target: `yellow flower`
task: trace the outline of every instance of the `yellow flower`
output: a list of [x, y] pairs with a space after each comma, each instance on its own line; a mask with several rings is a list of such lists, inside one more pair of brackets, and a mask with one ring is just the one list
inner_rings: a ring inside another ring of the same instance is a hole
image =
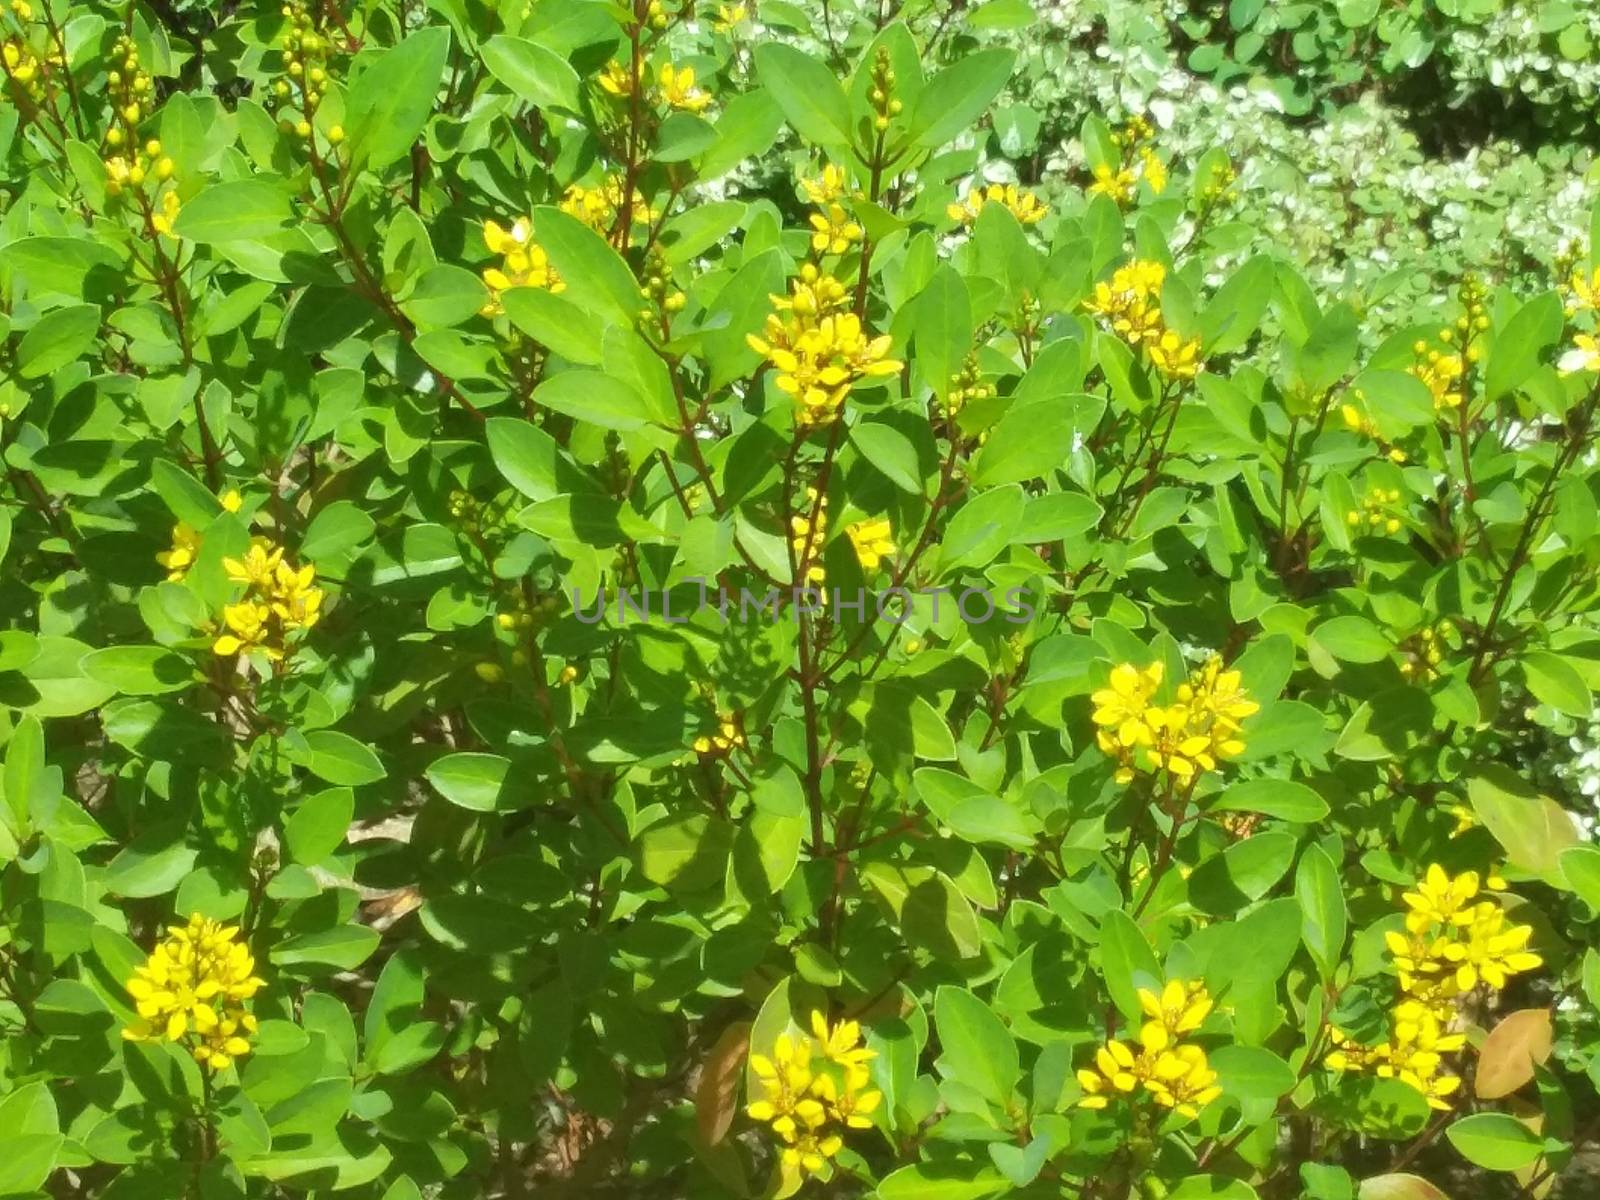
[[1413, 934], [1423, 934], [1432, 925], [1458, 926], [1467, 924], [1473, 919], [1469, 905], [1479, 890], [1479, 878], [1476, 872], [1468, 871], [1452, 879], [1438, 863], [1430, 865], [1416, 890], [1403, 893], [1402, 899], [1410, 910], [1406, 917], [1406, 928]]
[[1198, 1030], [1214, 1005], [1201, 982], [1187, 983], [1172, 979], [1167, 983], [1159, 995], [1147, 989], [1138, 989], [1137, 994], [1142, 1010], [1151, 1019], [1142, 1027], [1140, 1041], [1146, 1051], [1160, 1051], [1181, 1039], [1182, 1035]]
[[[599, 86], [610, 95], [618, 98], [630, 96], [637, 87], [638, 77], [632, 75], [628, 67], [615, 60], [610, 60], [598, 77]], [[640, 67], [642, 76], [643, 63]]]
[[[559, 206], [560, 210], [603, 234], [609, 231], [623, 205], [624, 182], [618, 175], [610, 175], [598, 185], [588, 188], [575, 184], [568, 187]], [[645, 200], [641, 193], [635, 190], [632, 205], [633, 222], [647, 227], [659, 214]]]
[[150, 219], [152, 227], [157, 233], [168, 236], [173, 236], [173, 227], [180, 210], [180, 202], [175, 190], [166, 190], [161, 198], [159, 211], [153, 211]]
[[1165, 191], [1168, 180], [1167, 167], [1153, 151], [1147, 147], [1140, 151], [1141, 172], [1140, 176], [1151, 188], [1152, 192], [1158, 195]]
[[1147, 260], [1137, 260], [1115, 270], [1109, 281], [1099, 281], [1085, 306], [1090, 312], [1102, 317], [1112, 332], [1133, 347], [1158, 340], [1164, 331], [1159, 303], [1166, 271], [1163, 263]]
[[484, 222], [483, 239], [491, 253], [502, 256], [503, 260], [501, 267], [484, 269], [482, 277], [491, 294], [481, 311], [482, 315], [493, 316], [502, 312], [501, 293], [515, 287], [535, 287], [558, 293], [565, 290], [565, 283], [550, 264], [547, 253], [532, 237], [532, 226], [527, 217], [515, 219], [509, 231], [491, 219]]
[[1210, 1068], [1204, 1050], [1192, 1044], [1185, 1044], [1162, 1050], [1156, 1054], [1147, 1076], [1143, 1081], [1145, 1087], [1161, 1105], [1191, 1119], [1197, 1116], [1200, 1109], [1222, 1094], [1217, 1082], [1217, 1073]]
[[224, 511], [231, 513], [236, 513], [240, 511], [243, 501], [241, 493], [236, 489], [229, 489], [219, 497], [219, 502]]
[[[801, 510], [790, 517], [790, 543], [800, 576], [807, 583], [822, 583], [825, 579], [825, 569], [819, 561], [828, 536], [828, 518], [826, 497], [819, 498], [815, 487], [807, 487]], [[815, 510], [815, 521], [810, 515]]]
[[947, 217], [966, 225], [975, 224], [984, 206], [992, 204], [1005, 208], [1023, 225], [1035, 224], [1049, 213], [1048, 206], [1041, 203], [1033, 193], [1019, 188], [1014, 184], [993, 184], [970, 189], [962, 202], [947, 205]]
[[1465, 368], [1462, 356], [1431, 349], [1421, 340], [1413, 346], [1415, 361], [1407, 370], [1428, 388], [1436, 412], [1442, 412], [1459, 406], [1462, 402], [1461, 381]]
[[853, 523], [846, 527], [845, 531], [853, 546], [862, 568], [867, 571], [875, 571], [885, 558], [895, 553], [896, 547], [892, 539], [892, 528], [887, 518], [873, 518]]
[[713, 30], [724, 35], [731, 34], [734, 28], [748, 20], [750, 12], [744, 3], [725, 4], [718, 4], [717, 16], [712, 22]]
[[842, 1130], [871, 1128], [871, 1114], [882, 1104], [882, 1093], [868, 1088], [868, 1063], [876, 1053], [861, 1047], [861, 1027], [852, 1020], [830, 1026], [822, 1012], [814, 1011], [810, 1020], [814, 1038], [782, 1034], [776, 1039], [771, 1056], [752, 1053], [748, 1062], [760, 1088], [761, 1096], [748, 1104], [746, 1111], [751, 1118], [769, 1124], [781, 1144], [780, 1159], [786, 1169], [800, 1173], [816, 1173], [843, 1148]]
[[1121, 207], [1128, 205], [1134, 198], [1138, 177], [1130, 168], [1101, 163], [1093, 168], [1093, 181], [1087, 190], [1090, 195], [1106, 195]]
[[1164, 376], [1177, 379], [1193, 379], [1200, 369], [1199, 352], [1201, 343], [1199, 337], [1184, 339], [1170, 329], [1163, 329], [1158, 337], [1148, 341], [1146, 348], [1151, 361]]
[[846, 194], [847, 186], [847, 178], [843, 169], [829, 162], [823, 168], [819, 176], [814, 179], [802, 178], [799, 184], [809, 203], [819, 206], [825, 206], [838, 200]]
[[1474, 905], [1465, 928], [1466, 941], [1451, 941], [1444, 949], [1445, 960], [1456, 965], [1455, 983], [1463, 992], [1472, 989], [1480, 980], [1492, 988], [1504, 988], [1510, 976], [1532, 970], [1542, 965], [1542, 957], [1526, 949], [1532, 933], [1530, 925], [1507, 925], [1504, 911], [1491, 900]]
[[196, 530], [185, 522], [180, 521], [172, 529], [172, 549], [155, 554], [155, 558], [159, 565], [167, 569], [169, 581], [178, 582], [183, 580], [199, 554], [202, 540]]
[[1558, 363], [1558, 369], [1563, 375], [1581, 372], [1600, 372], [1600, 339], [1594, 335], [1578, 333], [1574, 337], [1574, 346], [1562, 355]]
[[1131, 664], [1120, 664], [1112, 670], [1108, 687], [1092, 693], [1091, 700], [1095, 707], [1092, 719], [1097, 728], [1097, 740], [1101, 750], [1122, 763], [1117, 775], [1118, 782], [1125, 783], [1133, 778], [1131, 751], [1136, 747], [1152, 744], [1153, 734], [1146, 719], [1152, 698], [1161, 685], [1164, 671], [1163, 664], [1158, 661], [1142, 671]]
[[242, 559], [227, 557], [222, 558], [222, 565], [230, 581], [243, 584], [252, 588], [265, 589], [270, 588], [276, 570], [282, 563], [284, 552], [281, 547], [274, 547], [266, 538], [256, 538]]
[[1128, 783], [1137, 768], [1164, 770], [1187, 781], [1200, 771], [1215, 770], [1219, 759], [1235, 757], [1245, 749], [1240, 733], [1242, 721], [1260, 709], [1242, 688], [1240, 672], [1223, 669], [1220, 657], [1214, 655], [1177, 688], [1177, 703], [1161, 707], [1150, 703], [1162, 680], [1162, 665], [1157, 662], [1143, 672], [1126, 663], [1113, 670], [1109, 687], [1092, 694], [1097, 743], [1103, 752], [1117, 761], [1116, 782]]
[[1569, 290], [1571, 297], [1567, 305], [1568, 314], [1576, 313], [1580, 308], [1595, 308], [1600, 305], [1600, 267], [1596, 267], [1591, 274], [1579, 269], [1574, 271], [1570, 280]]
[[268, 644], [271, 609], [265, 605], [248, 599], [240, 603], [225, 606], [223, 614], [225, 624], [229, 632], [217, 638], [213, 645], [214, 653], [223, 656], [236, 655], [243, 650], [259, 648], [271, 659], [281, 658], [282, 651]]
[[1141, 1083], [1138, 1061], [1130, 1048], [1119, 1041], [1109, 1041], [1095, 1053], [1095, 1070], [1079, 1069], [1075, 1075], [1085, 1095], [1079, 1102], [1080, 1107], [1095, 1109], [1105, 1108], [1116, 1094], [1132, 1093]]
[[138, 1019], [123, 1030], [123, 1038], [132, 1041], [166, 1041], [184, 1044], [197, 1061], [215, 1071], [223, 1070], [250, 1050], [248, 1036], [256, 1030], [256, 1020], [243, 1006], [264, 984], [254, 973], [255, 963], [247, 945], [238, 940], [239, 929], [194, 914], [186, 926], [173, 926], [125, 985], [135, 1005]]
[[313, 586], [315, 570], [311, 563], [297, 569], [281, 561], [275, 570], [269, 595], [272, 613], [279, 619], [285, 631], [310, 629], [320, 618], [324, 594], [321, 588]]
[[658, 69], [657, 82], [660, 95], [671, 108], [696, 113], [704, 111], [713, 102], [710, 94], [696, 86], [694, 69], [688, 66], [676, 67], [669, 63], [662, 63]]
[[861, 240], [863, 233], [862, 227], [836, 202], [826, 206], [822, 212], [812, 214], [809, 219], [814, 231], [811, 240], [812, 249], [817, 254], [844, 254], [853, 243]]

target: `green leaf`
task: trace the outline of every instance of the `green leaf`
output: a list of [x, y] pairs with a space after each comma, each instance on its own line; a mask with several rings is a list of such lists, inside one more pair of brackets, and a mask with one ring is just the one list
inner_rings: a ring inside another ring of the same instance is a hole
[[656, 416], [641, 394], [625, 382], [612, 375], [592, 370], [581, 369], [562, 372], [545, 380], [533, 392], [534, 403], [605, 429], [628, 431], [643, 428]]
[[1324, 982], [1331, 980], [1342, 958], [1347, 929], [1347, 909], [1337, 867], [1329, 856], [1314, 843], [1304, 850], [1295, 878], [1295, 892], [1302, 914], [1302, 939], [1317, 964]]
[[196, 682], [197, 674], [191, 661], [175, 652], [160, 646], [125, 645], [94, 651], [84, 657], [81, 666], [86, 676], [115, 688], [118, 693], [133, 695], [154, 695], [187, 689]]
[[790, 124], [803, 140], [822, 146], [845, 144], [851, 141], [851, 127], [847, 97], [834, 73], [819, 60], [791, 46], [775, 41], [763, 41], [755, 46], [754, 59], [761, 84], [777, 103]]
[[7, 808], [13, 819], [8, 825], [18, 831], [28, 829], [33, 797], [44, 774], [46, 762], [43, 729], [38, 718], [30, 715], [22, 719], [15, 728], [6, 747], [3, 774], [4, 795]]
[[358, 786], [385, 778], [386, 772], [380, 760], [370, 747], [350, 736], [333, 730], [317, 730], [306, 734], [304, 739], [308, 749], [301, 761], [313, 774], [329, 783], [345, 786]]
[[488, 298], [489, 293], [479, 277], [461, 267], [440, 263], [425, 270], [398, 305], [420, 330], [430, 330], [457, 325], [475, 316]]
[[1512, 865], [1542, 874], [1557, 871], [1562, 851], [1578, 843], [1578, 833], [1569, 814], [1551, 799], [1541, 794], [1509, 768], [1496, 764], [1486, 764], [1479, 775], [1469, 778], [1467, 788], [1469, 802], [1480, 820], [1506, 851]]
[[1593, 711], [1593, 699], [1589, 688], [1583, 678], [1569, 660], [1545, 650], [1532, 650], [1523, 655], [1520, 660], [1528, 690], [1540, 701], [1567, 715], [1587, 719]]
[[1311, 637], [1335, 659], [1356, 663], [1373, 663], [1387, 659], [1392, 651], [1391, 643], [1378, 626], [1364, 617], [1349, 615], [1334, 618], [1319, 625], [1312, 632]]
[[380, 53], [347, 89], [345, 107], [349, 154], [353, 164], [378, 170], [407, 155], [433, 113], [452, 41], [448, 26], [431, 25], [406, 35], [397, 45]]
[[558, 108], [573, 112], [580, 109], [578, 75], [566, 59], [540, 44], [510, 35], [495, 35], [478, 48], [484, 64], [494, 77], [522, 99], [540, 108]]
[[911, 106], [908, 129], [914, 144], [936, 149], [972, 127], [1010, 77], [1015, 59], [1014, 51], [1001, 48], [991, 48], [967, 53], [929, 78]]
[[985, 1200], [1014, 1190], [1009, 1180], [991, 1169], [954, 1162], [912, 1164], [895, 1170], [879, 1183], [875, 1193], [877, 1200]]
[[183, 830], [171, 824], [150, 829], [125, 846], [106, 868], [105, 885], [112, 894], [132, 899], [139, 899], [162, 895], [172, 891], [193, 868], [198, 853], [185, 843]]
[[328, 789], [307, 797], [288, 820], [285, 827], [286, 842], [292, 859], [308, 867], [325, 862], [343, 843], [354, 816], [354, 793], [350, 788], [340, 787]]
[[1230, 785], [1215, 799], [1208, 804], [1208, 811], [1235, 811], [1254, 812], [1301, 824], [1315, 824], [1327, 816], [1330, 810], [1328, 804], [1316, 791], [1304, 784], [1282, 779], [1254, 779], [1240, 781]]
[[1111, 998], [1126, 1019], [1136, 1024], [1142, 1020], [1142, 1008], [1137, 994], [1140, 988], [1159, 993], [1164, 983], [1163, 973], [1148, 940], [1135, 922], [1120, 910], [1114, 909], [1105, 915], [1100, 928], [1100, 966]]
[[8, 1136], [0, 1134], [0, 1196], [26, 1196], [35, 1193], [51, 1175], [65, 1141], [64, 1135], [52, 1133], [25, 1133]]
[[994, 1011], [965, 988], [942, 985], [935, 991], [934, 1016], [941, 1052], [935, 1067], [944, 1078], [966, 1085], [1002, 1110], [1008, 1106], [1021, 1075], [1017, 1046], [1011, 1034]]
[[640, 305], [639, 285], [630, 268], [602, 236], [580, 221], [552, 207], [539, 206], [533, 210], [534, 236], [547, 253], [552, 264], [567, 285], [563, 296], [604, 321], [631, 329]]
[[593, 314], [565, 297], [542, 288], [520, 287], [510, 289], [502, 294], [501, 303], [513, 325], [549, 350], [573, 363], [586, 366], [597, 366], [602, 360], [603, 335], [610, 324], [596, 320]]
[[329, 966], [342, 970], [353, 970], [366, 961], [376, 950], [381, 939], [378, 931], [364, 926], [343, 925], [334, 928], [287, 939], [274, 946], [269, 953], [270, 961], [278, 966], [311, 965]]
[[1295, 1071], [1277, 1054], [1260, 1047], [1231, 1044], [1218, 1047], [1209, 1054], [1210, 1063], [1216, 1070], [1225, 1093], [1249, 1104], [1258, 1105], [1264, 1103], [1270, 1106], [1293, 1089], [1297, 1081]]
[[376, 527], [373, 518], [356, 503], [340, 500], [326, 506], [316, 513], [302, 538], [299, 549], [300, 558], [318, 563], [348, 554], [369, 545]]
[[490, 812], [500, 806], [506, 793], [505, 784], [511, 765], [510, 760], [497, 755], [472, 752], [459, 752], [440, 757], [427, 768], [426, 775], [429, 782], [447, 800], [459, 807], [480, 812]]
[[1503, 1113], [1483, 1112], [1464, 1117], [1447, 1128], [1446, 1137], [1462, 1156], [1475, 1165], [1494, 1171], [1513, 1171], [1532, 1164], [1541, 1156], [1544, 1140], [1524, 1124]]
[[1485, 365], [1485, 402], [1494, 403], [1521, 386], [1538, 365], [1540, 356], [1560, 338], [1566, 320], [1560, 297], [1553, 291], [1544, 293], [1525, 303], [1495, 335]]
[[965, 281], [953, 267], [945, 263], [935, 270], [927, 285], [915, 298], [912, 319], [911, 345], [920, 374], [942, 403], [947, 399], [953, 377], [960, 371], [972, 341], [973, 320], [971, 304]]
[[211, 244], [265, 238], [287, 227], [293, 219], [293, 205], [289, 187], [277, 181], [258, 178], [224, 182], [211, 185], [183, 205], [173, 228], [180, 237], [202, 244]]
[[863, 460], [905, 492], [920, 495], [923, 489], [917, 451], [909, 438], [903, 432], [886, 422], [867, 419], [859, 422], [850, 429], [850, 439]]
[[[1013, 406], [990, 431], [971, 468], [973, 482], [985, 487], [1049, 477], [1053, 472], [1067, 466], [1076, 432], [1064, 418], [1062, 402], [1058, 397], [1020, 403]], [[1078, 497], [1079, 504], [1087, 497]]]
[[1600, 913], [1600, 848], [1585, 845], [1568, 847], [1558, 854], [1559, 878], [1596, 913]]
[[100, 328], [101, 319], [99, 306], [87, 304], [57, 309], [41, 317], [23, 337], [17, 351], [17, 372], [23, 379], [34, 379], [50, 374], [74, 361], [94, 344]]

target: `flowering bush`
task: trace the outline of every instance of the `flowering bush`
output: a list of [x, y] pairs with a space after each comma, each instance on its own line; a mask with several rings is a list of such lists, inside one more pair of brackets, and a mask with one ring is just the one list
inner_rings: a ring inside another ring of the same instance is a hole
[[1573, 1177], [1600, 1133], [1600, 854], [1549, 749], [1588, 735], [1599, 678], [1600, 215], [1539, 272], [1494, 253], [1376, 323], [1364, 292], [1250, 223], [1260, 179], [1234, 146], [1186, 147], [1153, 112], [1097, 111], [1045, 148], [1051, 171], [990, 173], [1018, 132], [1018, 55], [990, 36], [1038, 15], [1018, 0], [967, 7], [546, 0], [499, 6], [112, 7], [14, 0], [4, 6], [0, 553], [11, 620], [0, 634], [0, 1196], [449, 1198], [555, 1196], [1427, 1200], [1502, 1183], [1532, 1198]]

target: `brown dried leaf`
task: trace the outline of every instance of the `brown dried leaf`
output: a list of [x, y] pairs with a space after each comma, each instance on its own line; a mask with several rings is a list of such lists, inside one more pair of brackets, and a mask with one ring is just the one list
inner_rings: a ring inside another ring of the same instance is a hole
[[739, 1088], [747, 1054], [751, 1027], [749, 1022], [738, 1022], [725, 1029], [706, 1057], [695, 1090], [696, 1115], [699, 1133], [706, 1146], [716, 1146], [727, 1135], [736, 1111]]
[[1449, 1200], [1448, 1196], [1433, 1184], [1418, 1176], [1402, 1173], [1395, 1173], [1370, 1178], [1361, 1182], [1359, 1190], [1359, 1200]]
[[1544, 1063], [1551, 1053], [1552, 1033], [1550, 1015], [1546, 1009], [1528, 1009], [1510, 1013], [1491, 1031], [1481, 1047], [1475, 1082], [1476, 1095], [1482, 1099], [1499, 1099], [1519, 1089], [1533, 1079], [1535, 1065]]

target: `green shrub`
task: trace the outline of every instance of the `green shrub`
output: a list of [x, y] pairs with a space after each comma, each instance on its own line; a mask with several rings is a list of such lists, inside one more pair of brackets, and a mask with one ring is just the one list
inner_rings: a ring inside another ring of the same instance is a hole
[[1587, 728], [1599, 679], [1599, 235], [1536, 286], [1495, 257], [1379, 320], [1328, 284], [1324, 259], [1276, 248], [1249, 215], [1263, 188], [1233, 146], [1179, 154], [1144, 113], [1092, 113], [1041, 187], [989, 172], [1030, 122], [1014, 50], [988, 43], [1029, 6], [763, 6], [550, 0], [502, 5], [145, 9], [8, 0], [0, 267], [6, 629], [1, 631], [0, 1196], [106, 1197], [863, 1196], [1426, 1200], [1494, 1176], [1541, 1196], [1597, 1136], [1600, 850], [1557, 798], [1552, 749]]

